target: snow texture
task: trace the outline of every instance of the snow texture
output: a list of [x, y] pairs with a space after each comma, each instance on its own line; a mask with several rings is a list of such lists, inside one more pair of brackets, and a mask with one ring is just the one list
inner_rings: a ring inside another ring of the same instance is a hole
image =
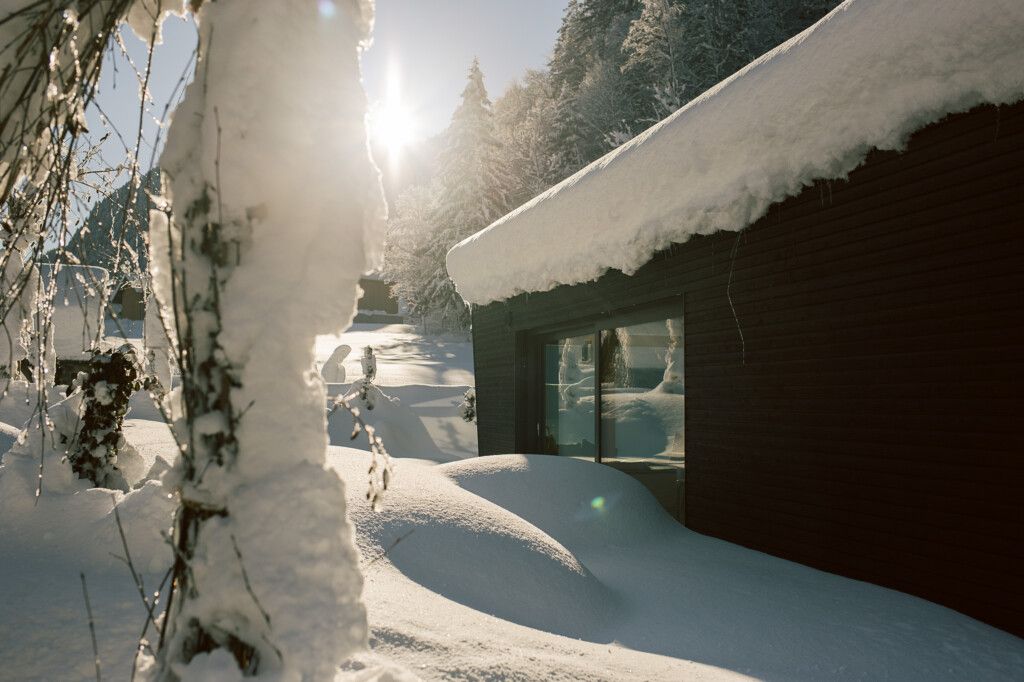
[[[674, 522], [640, 483], [615, 469], [588, 461], [538, 455], [502, 455], [437, 465], [401, 459], [384, 511], [376, 514], [352, 500], [352, 516], [362, 556], [374, 653], [418, 671], [424, 679], [667, 680], [1012, 680], [1024, 666], [1024, 640], [922, 599], [817, 570], [695, 533]], [[347, 480], [358, 480], [368, 462], [368, 454], [333, 447], [328, 459]]]
[[327, 335], [317, 338], [317, 363], [324, 366], [338, 345], [348, 345], [354, 350], [343, 359], [342, 366], [349, 381], [360, 378], [363, 374], [360, 362], [364, 347], [372, 345], [377, 361], [377, 372], [373, 382], [378, 385], [391, 387], [412, 384], [439, 385], [473, 385], [473, 365], [472, 346], [467, 334], [422, 335], [411, 325], [395, 324], [355, 323], [341, 335]]
[[[475, 458], [444, 465], [401, 459], [382, 512], [373, 512], [362, 495], [369, 452], [330, 447], [326, 461], [346, 482], [346, 497], [359, 547], [373, 651], [354, 654], [337, 672], [309, 679], [360, 680], [411, 679], [402, 665], [425, 679], [548, 680], [907, 680], [1015, 680], [1024, 665], [1024, 640], [945, 608], [905, 594], [826, 573], [695, 533], [671, 520], [641, 484], [610, 467], [569, 458], [513, 455]], [[87, 577], [105, 679], [127, 679], [145, 614], [125, 565], [114, 557], [123, 555], [111, 507], [116, 499], [134, 562], [150, 592], [156, 589], [172, 557], [158, 532], [168, 526], [173, 509], [165, 487], [151, 479], [127, 495], [69, 481], [67, 489], [49, 488], [36, 506], [33, 500], [36, 459], [9, 455], [0, 470], [0, 680], [95, 680], [91, 643], [78, 573]], [[164, 423], [131, 419], [124, 432], [155, 472], [161, 456], [173, 462], [177, 450]], [[222, 655], [198, 657], [188, 671], [189, 679], [239, 679]], [[270, 590], [284, 599], [295, 586], [283, 579]], [[14, 413], [4, 406], [0, 420], [11, 422]]]
[[818, 179], [842, 178], [860, 164], [871, 149], [900, 149], [912, 132], [951, 113], [965, 111], [981, 103], [1011, 104], [1024, 96], [1024, 3], [1014, 0], [967, 2], [960, 0], [847, 0], [815, 25], [740, 70], [647, 131], [455, 246], [447, 256], [448, 271], [462, 296], [470, 303], [484, 304], [518, 295], [594, 280], [612, 267], [631, 275], [659, 251], [698, 234], [740, 230], [764, 215], [770, 205], [795, 194]]
[[[167, 316], [172, 299], [168, 239], [183, 239], [180, 229], [202, 230], [185, 218], [193, 207], [207, 203], [214, 219], [238, 248], [238, 258], [219, 294], [220, 321], [218, 361], [235, 368], [238, 384], [229, 397], [240, 419], [235, 430], [239, 455], [230, 467], [211, 467], [197, 489], [184, 491], [227, 505], [228, 515], [204, 521], [189, 571], [196, 593], [178, 599], [166, 650], [181, 650], [190, 620], [226, 631], [259, 648], [261, 673], [287, 680], [330, 678], [342, 656], [366, 643], [366, 614], [359, 600], [361, 584], [340, 478], [323, 468], [327, 444], [324, 383], [314, 368], [314, 337], [342, 331], [354, 318], [359, 275], [379, 265], [384, 209], [378, 173], [369, 157], [365, 127], [366, 100], [360, 83], [358, 52], [370, 30], [372, 2], [338, 2], [334, 14], [322, 14], [315, 3], [277, 0], [224, 0], [204, 4], [198, 19], [203, 60], [170, 129], [161, 162], [175, 214], [170, 224], [161, 210], [150, 214], [154, 288]], [[221, 653], [188, 661], [169, 659], [174, 673], [184, 680], [208, 678], [224, 662]], [[198, 344], [215, 333], [213, 315], [195, 312], [190, 331]], [[219, 411], [200, 414], [193, 427], [197, 433], [221, 433], [226, 427]], [[208, 282], [201, 259], [185, 260], [185, 282]]]

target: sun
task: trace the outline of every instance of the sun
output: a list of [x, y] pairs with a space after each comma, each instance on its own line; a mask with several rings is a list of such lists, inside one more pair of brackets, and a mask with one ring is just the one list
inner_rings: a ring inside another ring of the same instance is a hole
[[397, 169], [404, 151], [418, 139], [417, 118], [412, 109], [404, 103], [397, 67], [389, 69], [386, 97], [374, 103], [370, 108], [368, 124], [372, 141], [386, 150], [392, 169]]
[[400, 100], [388, 99], [379, 103], [370, 110], [370, 133], [375, 142], [384, 146], [393, 154], [401, 151], [412, 144], [416, 138], [416, 120], [412, 112]]

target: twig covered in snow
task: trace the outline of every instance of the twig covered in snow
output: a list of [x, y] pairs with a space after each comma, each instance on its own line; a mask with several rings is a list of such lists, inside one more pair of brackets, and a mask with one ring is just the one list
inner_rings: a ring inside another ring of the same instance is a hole
[[158, 607], [161, 595], [167, 582], [171, 576], [173, 567], [169, 567], [166, 571], [157, 589], [154, 593], [152, 601], [147, 603], [147, 609], [145, 622], [140, 633], [136, 639], [137, 643], [133, 656], [131, 668], [131, 675], [130, 680], [134, 682], [137, 670], [138, 660], [141, 653], [146, 649], [149, 655], [153, 655], [154, 653], [145, 637], [151, 623], [156, 628], [160, 628], [155, 615], [156, 608]]
[[119, 511], [116, 497], [112, 493], [113, 510], [116, 524], [124, 553], [124, 557], [114, 556], [124, 562], [128, 568], [135, 586], [142, 602], [147, 611], [148, 618], [156, 625], [153, 615], [152, 616], [155, 605], [155, 596], [152, 604], [146, 594], [143, 579], [141, 574], [135, 567], [131, 555], [123, 525]]
[[94, 620], [85, 576], [84, 572], [80, 572], [80, 577], [87, 614], [92, 646], [94, 657], [95, 675], [97, 682], [101, 682], [101, 667], [95, 630]]
[[[268, 628], [272, 627], [270, 615], [267, 613], [253, 589], [235, 536], [232, 534], [230, 538], [246, 590], [259, 612]], [[275, 651], [280, 661], [282, 658], [281, 651], [268, 639], [264, 635], [264, 641]]]
[[344, 408], [349, 414], [353, 422], [353, 430], [350, 436], [350, 440], [355, 440], [361, 433], [365, 433], [372, 455], [370, 467], [368, 471], [369, 479], [369, 486], [366, 496], [375, 510], [379, 508], [384, 494], [388, 488], [393, 473], [390, 455], [387, 452], [382, 439], [376, 435], [374, 427], [368, 424], [362, 419], [359, 408], [352, 405], [350, 400], [358, 394], [351, 394], [346, 396], [340, 396], [335, 399], [327, 415], [328, 420], [340, 408]]

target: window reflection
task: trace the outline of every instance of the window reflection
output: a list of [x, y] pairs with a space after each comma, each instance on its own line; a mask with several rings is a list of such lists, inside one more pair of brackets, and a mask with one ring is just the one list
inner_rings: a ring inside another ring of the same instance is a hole
[[601, 452], [602, 460], [639, 460], [683, 463], [684, 455], [684, 423], [685, 393], [683, 363], [683, 319], [679, 317], [670, 319], [603, 330], [600, 334], [600, 375]]
[[594, 398], [595, 376], [593, 342], [593, 334], [562, 338], [543, 345], [544, 389], [544, 422], [543, 451], [554, 454], [593, 457], [596, 453]]

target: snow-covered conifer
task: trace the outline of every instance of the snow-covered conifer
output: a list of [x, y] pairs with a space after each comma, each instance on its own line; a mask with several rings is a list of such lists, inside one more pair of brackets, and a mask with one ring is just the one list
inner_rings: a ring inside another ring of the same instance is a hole
[[552, 93], [551, 79], [546, 72], [529, 70], [521, 80], [512, 84], [494, 105], [496, 133], [501, 144], [507, 170], [510, 206], [519, 206], [562, 179], [558, 174], [559, 161], [554, 149], [553, 131], [557, 113], [556, 101]]
[[678, 108], [682, 102], [685, 80], [682, 73], [681, 49], [684, 32], [682, 3], [665, 0], [643, 0], [643, 8], [639, 17], [630, 24], [629, 31], [622, 47], [627, 59], [622, 67], [624, 71], [638, 71], [651, 89], [657, 106], [656, 116], [662, 118]]
[[492, 105], [487, 92], [478, 60], [474, 59], [469, 70], [467, 82], [445, 135], [446, 143], [441, 153], [440, 166], [440, 179], [441, 185], [439, 218], [444, 224], [443, 230], [453, 230], [458, 233], [471, 233], [485, 226], [502, 215], [508, 208], [506, 192], [506, 180], [500, 145], [495, 133]]
[[448, 250], [465, 237], [485, 227], [509, 210], [508, 189], [510, 183], [501, 145], [496, 134], [492, 106], [486, 90], [478, 60], [473, 60], [459, 104], [444, 135], [437, 180], [426, 187], [412, 190], [402, 197], [390, 228], [388, 273], [398, 284], [398, 293], [409, 301], [413, 313], [428, 319], [435, 319], [448, 329], [465, 329], [469, 322], [468, 309], [456, 292], [447, 274], [445, 259]]

